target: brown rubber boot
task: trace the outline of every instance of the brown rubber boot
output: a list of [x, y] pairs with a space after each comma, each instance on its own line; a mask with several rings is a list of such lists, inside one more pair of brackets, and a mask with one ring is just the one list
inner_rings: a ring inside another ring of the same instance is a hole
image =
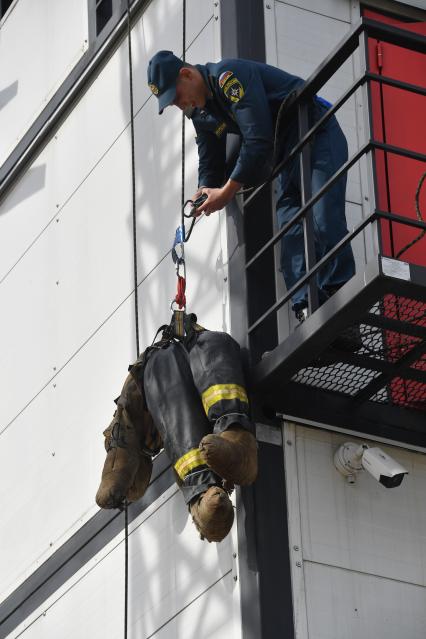
[[152, 469], [152, 462], [150, 457], [143, 453], [142, 447], [145, 443], [147, 428], [147, 422], [151, 419], [145, 408], [143, 397], [130, 374], [124, 384], [113, 419], [110, 425], [104, 432], [107, 455], [103, 468], [101, 483], [96, 495], [96, 502], [100, 508], [114, 508], [121, 507], [126, 496], [129, 501], [135, 501], [143, 495], [149, 483]]
[[222, 488], [218, 486], [210, 486], [207, 491], [198, 496], [190, 505], [190, 511], [194, 523], [200, 534], [201, 539], [206, 539], [210, 542], [220, 542], [226, 537], [232, 527], [234, 516], [234, 512], [232, 504], [226, 491]]
[[242, 486], [248, 485], [254, 482], [257, 476], [257, 444], [254, 435], [250, 432], [237, 425], [231, 427], [218, 435], [214, 434], [208, 434], [201, 441], [199, 447], [207, 464], [212, 470], [229, 484], [234, 484]]
[[140, 499], [145, 493], [148, 487], [150, 480], [153, 466], [152, 459], [144, 455], [140, 455], [139, 460], [139, 466], [132, 484], [126, 494], [128, 502], [134, 502]]
[[122, 406], [118, 406], [111, 426], [104, 432], [107, 454], [102, 473], [101, 483], [96, 495], [96, 502], [100, 508], [115, 508], [120, 507], [135, 479], [139, 468], [140, 458], [139, 443], [132, 423], [126, 411]]

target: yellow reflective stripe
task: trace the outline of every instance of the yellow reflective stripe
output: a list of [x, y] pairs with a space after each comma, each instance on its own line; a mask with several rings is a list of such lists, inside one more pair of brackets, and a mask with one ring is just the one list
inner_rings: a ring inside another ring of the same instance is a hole
[[186, 476], [186, 475], [197, 467], [206, 464], [205, 460], [203, 457], [201, 452], [198, 448], [194, 448], [188, 452], [178, 459], [174, 466], [175, 469], [179, 476], [183, 480]]
[[242, 386], [235, 384], [218, 384], [210, 387], [202, 393], [202, 400], [205, 412], [208, 414], [208, 412], [213, 405], [219, 401], [237, 399], [243, 402], [248, 403], [247, 395], [245, 390]]

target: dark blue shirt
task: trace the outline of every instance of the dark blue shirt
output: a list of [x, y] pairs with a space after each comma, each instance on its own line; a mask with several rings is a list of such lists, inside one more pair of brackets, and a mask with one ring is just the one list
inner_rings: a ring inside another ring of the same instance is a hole
[[275, 121], [280, 106], [284, 98], [304, 81], [300, 78], [267, 64], [241, 59], [225, 59], [219, 62], [196, 66], [203, 76], [212, 94], [203, 109], [195, 108], [190, 116], [196, 131], [199, 159], [199, 186], [218, 187], [224, 183], [226, 144], [226, 136], [227, 132], [239, 134], [242, 140], [239, 156], [230, 178], [246, 185], [258, 183], [268, 175], [271, 168], [274, 140]]

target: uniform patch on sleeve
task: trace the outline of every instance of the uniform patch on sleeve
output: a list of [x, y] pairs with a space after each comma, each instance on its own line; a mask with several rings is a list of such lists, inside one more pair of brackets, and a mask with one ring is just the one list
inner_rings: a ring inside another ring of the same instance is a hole
[[244, 94], [244, 90], [242, 85], [239, 80], [235, 77], [234, 77], [227, 81], [223, 88], [224, 95], [230, 100], [235, 103], [239, 102], [243, 98]]
[[214, 132], [217, 137], [220, 138], [224, 132], [227, 126], [225, 122], [222, 122], [215, 130]]
[[227, 72], [223, 72], [219, 77], [219, 87], [222, 88], [226, 82], [233, 74], [233, 72], [231, 71], [225, 71]]

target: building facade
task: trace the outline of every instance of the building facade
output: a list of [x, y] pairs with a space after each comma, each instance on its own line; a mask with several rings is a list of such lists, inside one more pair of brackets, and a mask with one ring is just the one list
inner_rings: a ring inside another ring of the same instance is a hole
[[[426, 622], [426, 454], [424, 322], [426, 283], [421, 239], [400, 261], [386, 249], [385, 218], [372, 220], [350, 239], [363, 287], [355, 283], [329, 307], [312, 313], [302, 330], [317, 356], [356, 313], [350, 300], [376, 300], [381, 280], [386, 278], [386, 295], [398, 295], [398, 318], [385, 308], [376, 341], [387, 352], [395, 347], [396, 321], [403, 322], [416, 350], [411, 362], [384, 357], [370, 369], [354, 358], [331, 364], [319, 378], [299, 343], [294, 344], [294, 319], [286, 301], [258, 332], [252, 325], [286, 292], [278, 268], [276, 248], [246, 276], [247, 263], [276, 231], [273, 212], [274, 189], [266, 189], [248, 203], [241, 198], [219, 213], [199, 220], [187, 245], [187, 307], [207, 329], [229, 331], [242, 345], [251, 383], [261, 469], [256, 484], [233, 495], [237, 516], [231, 534], [219, 545], [199, 540], [163, 452], [155, 460], [152, 481], [144, 498], [129, 507], [128, 576], [123, 513], [99, 510], [94, 501], [104, 458], [102, 430], [108, 425], [129, 363], [152, 341], [159, 326], [168, 322], [177, 279], [170, 251], [181, 214], [181, 200], [190, 198], [197, 186], [197, 154], [192, 125], [187, 123], [182, 154], [182, 119], [176, 108], [160, 115], [145, 78], [148, 60], [159, 49], [169, 49], [193, 64], [235, 56], [265, 61], [314, 82], [320, 95], [336, 105], [364, 70], [369, 43], [389, 39], [389, 47], [408, 47], [416, 72], [393, 81], [410, 83], [416, 100], [425, 100], [425, 8], [421, 1], [360, 0], [220, 0], [132, 0], [17, 0], [0, 3], [0, 271], [2, 382], [0, 449], [2, 521], [0, 525], [0, 637], [33, 639], [58, 637], [115, 639], [123, 636], [148, 638], [335, 639], [354, 636], [423, 639]], [[362, 226], [374, 207], [404, 216], [404, 202], [395, 208], [380, 201], [396, 181], [387, 147], [369, 148], [349, 167], [345, 209], [350, 230]], [[335, 451], [348, 440], [380, 447], [409, 470], [400, 487], [387, 491], [365, 471], [350, 485], [332, 464]], [[374, 92], [359, 84], [336, 112], [353, 157], [364, 149], [376, 122]], [[426, 153], [424, 137], [412, 135], [401, 119], [409, 144], [376, 134], [381, 144], [410, 148], [407, 194], [410, 199], [411, 239], [422, 227], [416, 218], [413, 204]], [[363, 18], [380, 23], [356, 34], [367, 47], [343, 45]], [[132, 195], [131, 77], [133, 93], [135, 220]], [[416, 319], [400, 315], [401, 298], [414, 300]], [[368, 387], [370, 400], [352, 408], [347, 399]], [[338, 50], [334, 74], [324, 63]], [[404, 381], [403, 399], [395, 378], [397, 370]], [[364, 278], [379, 258], [379, 274]], [[370, 337], [365, 324], [358, 320], [365, 343]], [[380, 113], [388, 118], [386, 95]], [[283, 384], [282, 366], [292, 372]], [[415, 120], [418, 102], [409, 111]]]

